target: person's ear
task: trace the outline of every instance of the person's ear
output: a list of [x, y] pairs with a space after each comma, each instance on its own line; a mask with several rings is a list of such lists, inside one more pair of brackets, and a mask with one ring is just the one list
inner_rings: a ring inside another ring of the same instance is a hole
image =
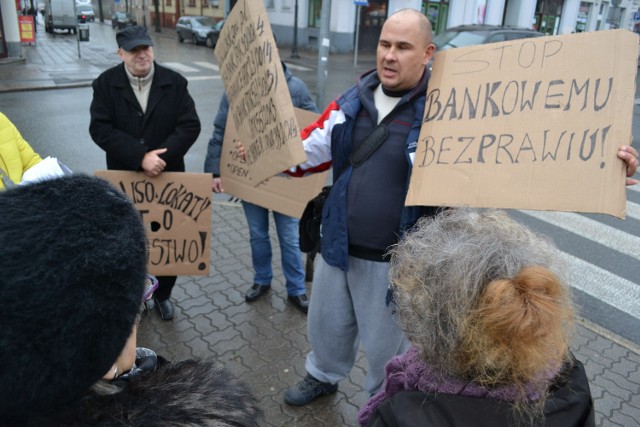
[[425, 65], [432, 59], [435, 52], [435, 46], [433, 43], [431, 43], [426, 46], [424, 64]]

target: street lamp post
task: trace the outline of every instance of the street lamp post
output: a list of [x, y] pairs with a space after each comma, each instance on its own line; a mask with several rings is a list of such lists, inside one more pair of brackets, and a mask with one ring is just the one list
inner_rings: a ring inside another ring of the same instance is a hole
[[154, 4], [155, 22], [155, 32], [161, 32], [160, 23], [159, 3], [159, 0], [154, 0]]
[[99, 11], [99, 20], [102, 24], [104, 21], [104, 16], [102, 0], [100, 0], [98, 1]]
[[290, 58], [299, 58], [298, 49], [298, 0], [295, 0], [294, 13], [294, 23], [293, 44]]
[[323, 0], [321, 6], [319, 43], [318, 48], [317, 86], [316, 105], [322, 110], [326, 105], [324, 102], [327, 76], [328, 58], [330, 51], [330, 27], [331, 5], [331, 0]]

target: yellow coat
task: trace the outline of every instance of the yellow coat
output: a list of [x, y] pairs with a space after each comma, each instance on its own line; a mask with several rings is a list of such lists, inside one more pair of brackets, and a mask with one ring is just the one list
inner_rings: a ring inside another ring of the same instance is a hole
[[[0, 113], [0, 169], [6, 173], [13, 182], [18, 183], [22, 181], [22, 176], [25, 171], [42, 160], [42, 159], [22, 137], [19, 131], [13, 124], [4, 114]], [[0, 178], [0, 190], [4, 188], [4, 184]]]

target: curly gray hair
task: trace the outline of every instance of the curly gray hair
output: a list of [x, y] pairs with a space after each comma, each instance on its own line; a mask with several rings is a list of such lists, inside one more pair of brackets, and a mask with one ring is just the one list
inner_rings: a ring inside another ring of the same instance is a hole
[[432, 218], [423, 218], [392, 250], [390, 277], [399, 321], [411, 342], [419, 349], [423, 358], [434, 370], [443, 374], [472, 381], [490, 387], [502, 384], [514, 384], [519, 387], [536, 380], [542, 371], [557, 370], [568, 357], [568, 341], [573, 322], [573, 314], [568, 287], [562, 279], [565, 268], [551, 242], [508, 217], [505, 212], [494, 210], [481, 211], [468, 208], [448, 210]]

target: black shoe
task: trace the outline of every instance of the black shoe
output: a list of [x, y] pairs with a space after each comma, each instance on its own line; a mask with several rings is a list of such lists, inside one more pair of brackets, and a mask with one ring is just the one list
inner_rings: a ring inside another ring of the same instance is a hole
[[172, 302], [168, 299], [162, 301], [158, 301], [158, 300], [154, 298], [155, 306], [157, 307], [161, 317], [164, 320], [171, 320], [174, 316], [174, 308]]
[[297, 296], [293, 296], [289, 295], [288, 300], [292, 302], [296, 308], [306, 314], [308, 312], [309, 302], [307, 297], [306, 294], [304, 294]]
[[269, 285], [262, 285], [254, 284], [245, 294], [245, 301], [250, 302], [256, 301], [260, 297], [265, 294], [270, 290], [271, 286]]
[[319, 381], [308, 373], [307, 376], [293, 387], [285, 391], [284, 396], [284, 400], [287, 404], [295, 406], [302, 406], [309, 403], [318, 397], [335, 393], [338, 389], [338, 385]]

